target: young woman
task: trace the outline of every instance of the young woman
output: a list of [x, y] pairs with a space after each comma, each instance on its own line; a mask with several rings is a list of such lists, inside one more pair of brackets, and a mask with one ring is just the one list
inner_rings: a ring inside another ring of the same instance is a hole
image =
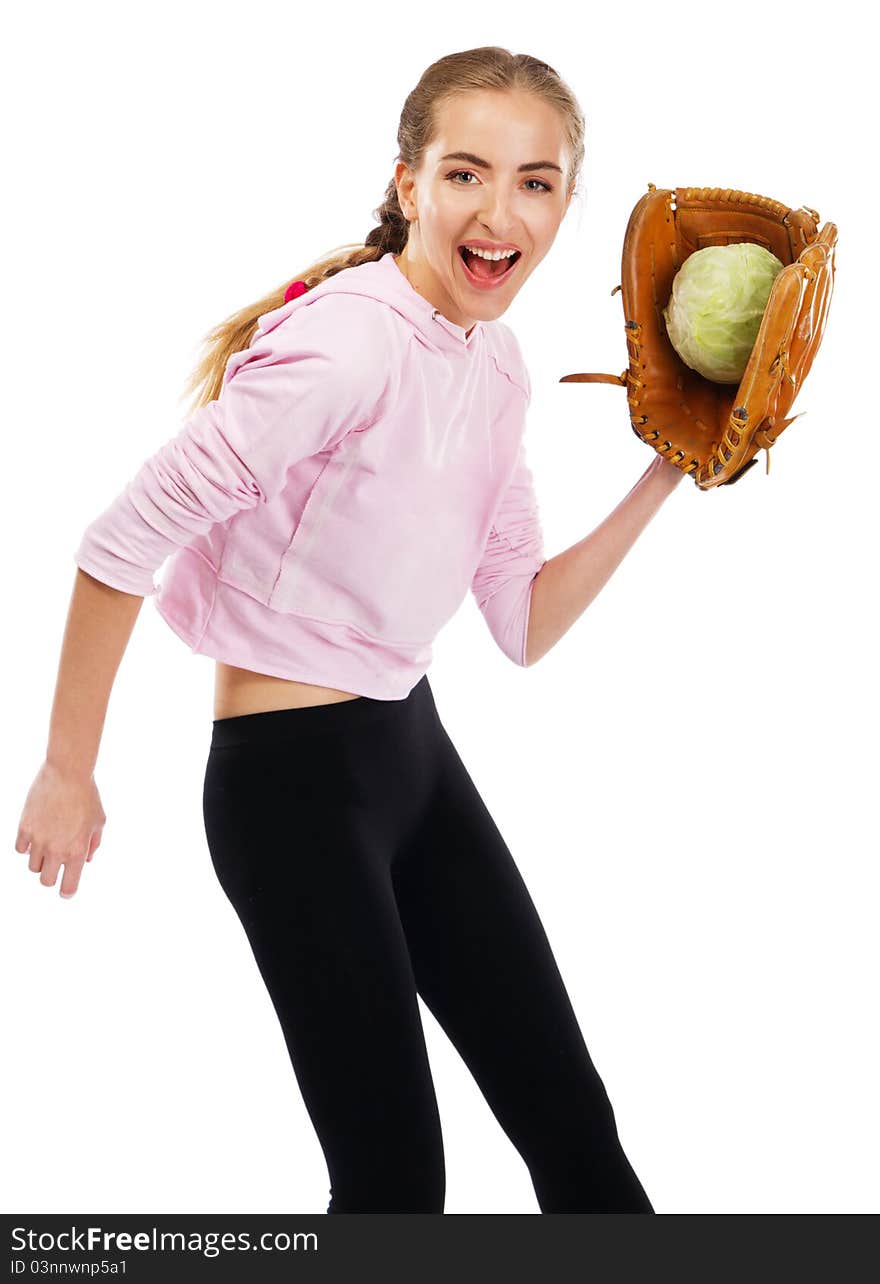
[[610, 1100], [591, 1060], [539, 917], [513, 858], [440, 721], [426, 676], [433, 639], [470, 588], [499, 647], [515, 664], [531, 665], [551, 648], [593, 599], [683, 474], [659, 456], [609, 517], [586, 540], [547, 560], [522, 440], [530, 383], [515, 336], [499, 318], [551, 247], [572, 197], [583, 156], [584, 119], [576, 99], [554, 70], [537, 59], [489, 46], [453, 54], [430, 65], [403, 105], [396, 171], [365, 243], [325, 259], [212, 332], [213, 343], [193, 379], [204, 391], [195, 413], [82, 536], [46, 757], [27, 799], [16, 843], [44, 884], [72, 896], [106, 822], [92, 773], [112, 682], [154, 571], [174, 553], [156, 600], [162, 615], [191, 648], [218, 661], [214, 718], [203, 796], [207, 842], [218, 879], [239, 917], [279, 1018], [299, 1086], [328, 1163], [332, 1212], [443, 1212], [445, 1181], [441, 1128], [416, 997], [420, 995], [454, 1043], [529, 1169], [541, 1212], [654, 1212], [622, 1149]]

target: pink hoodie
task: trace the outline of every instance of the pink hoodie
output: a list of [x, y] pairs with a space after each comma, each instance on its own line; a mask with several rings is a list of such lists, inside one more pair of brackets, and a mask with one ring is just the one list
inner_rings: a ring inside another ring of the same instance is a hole
[[[110, 507], [86, 528], [74, 559], [79, 568], [123, 592], [155, 597], [159, 613], [193, 651], [254, 671], [389, 700], [404, 699], [431, 664], [433, 639], [471, 590], [498, 646], [515, 664], [524, 665], [532, 580], [545, 561], [540, 522], [523, 440], [530, 382], [515, 335], [502, 321], [476, 322], [470, 333], [445, 318], [409, 284], [390, 252], [377, 261], [342, 270], [299, 297], [262, 316], [250, 347], [230, 356], [220, 397], [196, 411], [176, 436], [149, 458]], [[157, 588], [152, 575], [172, 553], [164, 580]]]

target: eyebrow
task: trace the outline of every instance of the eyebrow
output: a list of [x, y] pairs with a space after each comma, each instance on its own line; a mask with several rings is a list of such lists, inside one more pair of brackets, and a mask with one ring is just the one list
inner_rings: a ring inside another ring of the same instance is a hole
[[[462, 160], [474, 165], [491, 171], [493, 167], [488, 161], [466, 151], [457, 151], [443, 156], [440, 160]], [[552, 169], [562, 173], [562, 168], [554, 162], [544, 161], [525, 163], [518, 167], [518, 172], [524, 172], [542, 169]]]

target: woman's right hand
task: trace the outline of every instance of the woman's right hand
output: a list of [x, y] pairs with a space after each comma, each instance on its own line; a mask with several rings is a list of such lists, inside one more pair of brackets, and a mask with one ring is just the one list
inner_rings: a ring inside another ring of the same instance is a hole
[[100, 843], [106, 818], [93, 776], [66, 770], [46, 761], [40, 769], [28, 793], [20, 821], [15, 846], [16, 851], [23, 853], [30, 851], [29, 870], [40, 873], [40, 882], [46, 886], [55, 886], [60, 865], [65, 866], [59, 895], [70, 898], [77, 890], [84, 863], [89, 860]]

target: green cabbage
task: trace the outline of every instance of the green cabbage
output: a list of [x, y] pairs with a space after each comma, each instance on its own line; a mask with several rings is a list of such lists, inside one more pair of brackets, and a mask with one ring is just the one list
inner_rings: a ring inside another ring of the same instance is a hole
[[760, 245], [745, 242], [705, 248], [690, 254], [673, 280], [671, 297], [662, 312], [670, 342], [684, 363], [712, 382], [739, 384], [751, 355], [774, 280], [784, 265], [776, 256]]

